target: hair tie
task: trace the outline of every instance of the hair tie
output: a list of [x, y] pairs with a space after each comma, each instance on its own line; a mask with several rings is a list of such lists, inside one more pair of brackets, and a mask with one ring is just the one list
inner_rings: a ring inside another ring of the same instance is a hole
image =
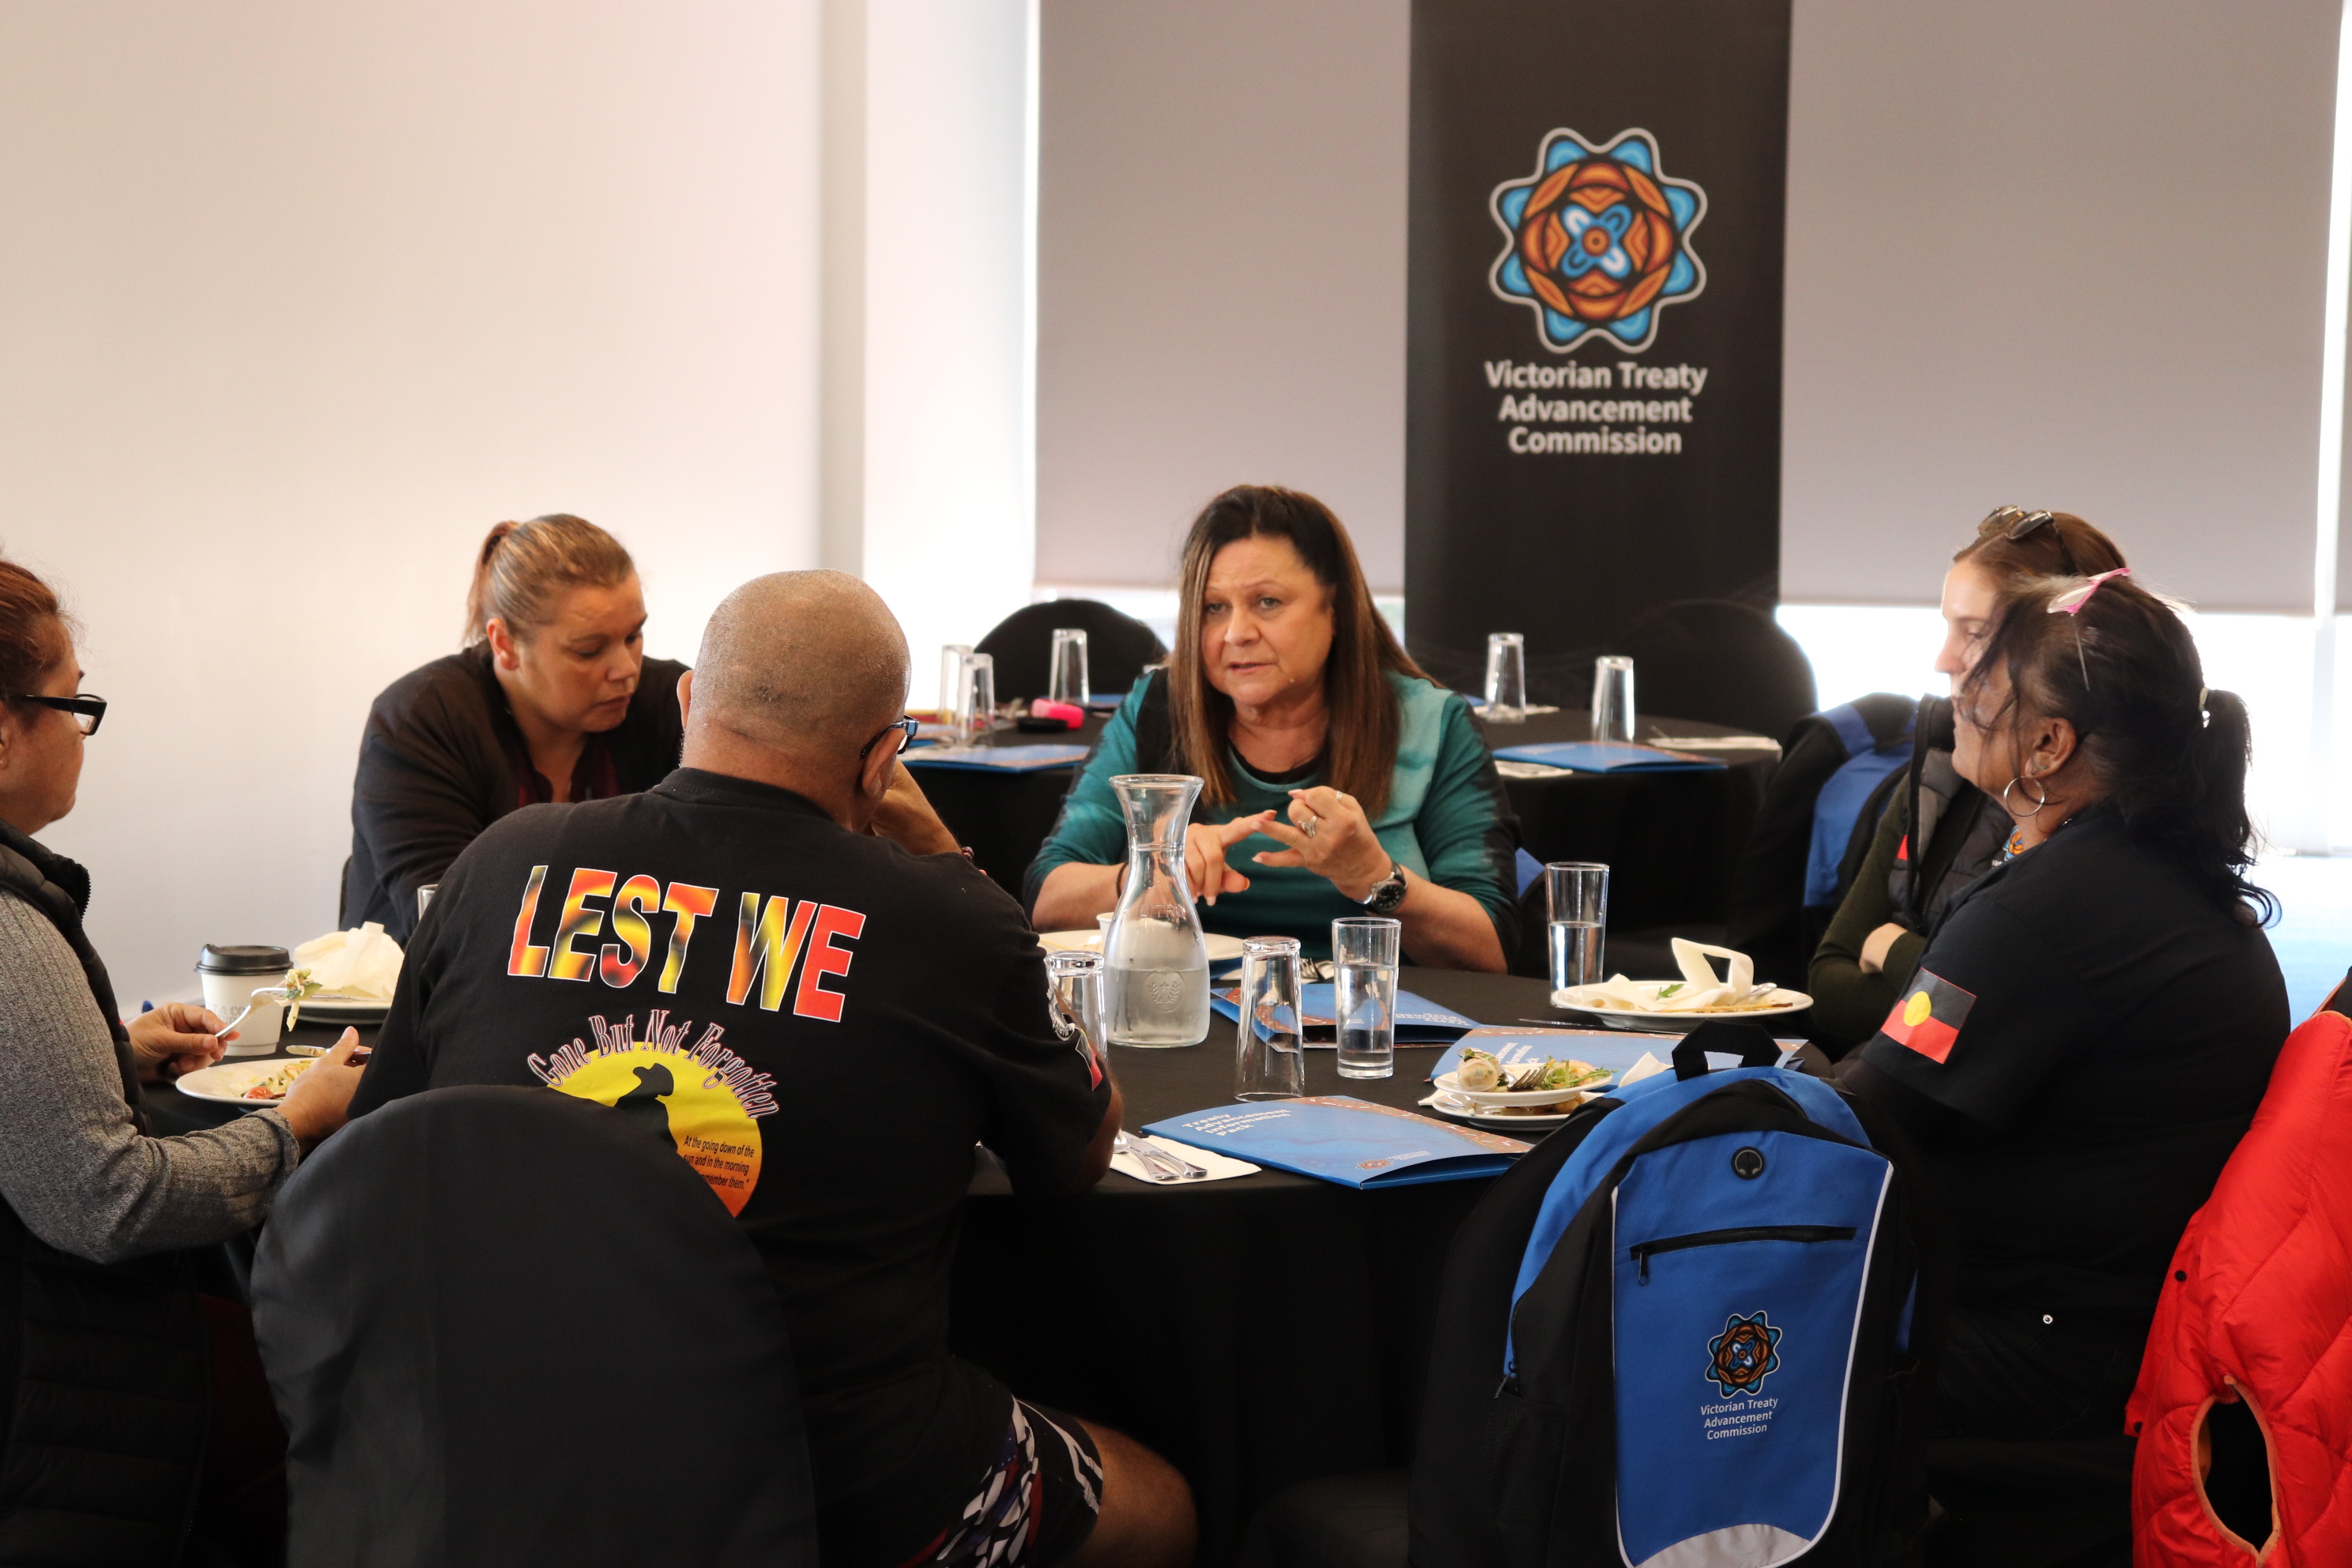
[[2131, 575], [2130, 568], [2124, 566], [2094, 575], [2082, 585], [2058, 595], [2047, 605], [2047, 612], [2077, 615], [2097, 590], [2111, 579]]

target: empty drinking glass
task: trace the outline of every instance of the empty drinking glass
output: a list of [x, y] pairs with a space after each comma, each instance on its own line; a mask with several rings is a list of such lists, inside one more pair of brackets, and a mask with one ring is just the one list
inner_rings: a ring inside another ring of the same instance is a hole
[[1549, 863], [1543, 867], [1549, 909], [1548, 946], [1550, 984], [1555, 989], [1598, 983], [1604, 979], [1604, 951], [1609, 867], [1601, 863]]
[[1088, 637], [1085, 629], [1057, 628], [1053, 634], [1048, 694], [1049, 700], [1085, 708], [1089, 700]]
[[1605, 656], [1597, 659], [1591, 709], [1591, 738], [1595, 741], [1632, 742], [1635, 737], [1634, 675], [1633, 659], [1625, 656]]
[[969, 652], [962, 656], [952, 716], [957, 745], [969, 747], [987, 744], [992, 732], [995, 703], [992, 655]]
[[1488, 722], [1517, 722], [1525, 721], [1527, 702], [1523, 634], [1517, 633], [1491, 633], [1488, 638], [1485, 695], [1487, 701], [1483, 714]]
[[1349, 918], [1332, 921], [1332, 947], [1338, 1072], [1341, 1078], [1360, 1079], [1385, 1079], [1392, 1076], [1401, 923], [1391, 918]]
[[1256, 938], [1244, 941], [1238, 1001], [1235, 1098], [1244, 1101], [1297, 1098], [1306, 1091], [1300, 1018], [1300, 942], [1292, 938]]
[[971, 645], [946, 645], [941, 647], [938, 710], [938, 716], [942, 722], [951, 722], [961, 696], [963, 658], [974, 652]]
[[1097, 952], [1053, 951], [1045, 958], [1049, 999], [1049, 1016], [1056, 1031], [1086, 1058], [1097, 1082], [1107, 1068], [1107, 1005], [1102, 956]]

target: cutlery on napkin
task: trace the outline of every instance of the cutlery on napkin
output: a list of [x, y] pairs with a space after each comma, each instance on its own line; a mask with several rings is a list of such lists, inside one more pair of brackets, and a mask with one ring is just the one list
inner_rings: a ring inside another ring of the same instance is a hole
[[[1124, 1175], [1149, 1184], [1181, 1184], [1229, 1178], [1257, 1173], [1263, 1167], [1155, 1135], [1142, 1138], [1121, 1132], [1110, 1168]], [[1127, 1147], [1137, 1142], [1151, 1145], [1157, 1152], [1206, 1172], [1206, 1176], [1164, 1175], [1154, 1173], [1142, 1158]]]

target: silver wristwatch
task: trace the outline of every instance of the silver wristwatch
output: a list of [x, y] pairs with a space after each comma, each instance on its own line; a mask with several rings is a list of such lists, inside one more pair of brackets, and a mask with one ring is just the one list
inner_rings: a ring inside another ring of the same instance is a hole
[[1369, 895], [1360, 902], [1370, 912], [1378, 916], [1391, 915], [1403, 901], [1407, 891], [1406, 873], [1401, 864], [1393, 860], [1388, 875], [1373, 886]]

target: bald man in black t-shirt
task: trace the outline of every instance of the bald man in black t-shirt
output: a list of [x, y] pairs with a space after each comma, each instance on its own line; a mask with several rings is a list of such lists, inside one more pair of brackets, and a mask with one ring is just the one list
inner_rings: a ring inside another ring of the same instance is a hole
[[651, 791], [607, 801], [521, 809], [482, 834], [450, 868], [417, 934], [353, 1113], [423, 1089], [455, 1084], [536, 1084], [614, 1105], [675, 1146], [743, 1225], [768, 1261], [787, 1316], [809, 1434], [824, 1557], [830, 1568], [1187, 1563], [1194, 1529], [1189, 1492], [1166, 1463], [1121, 1435], [1024, 1403], [947, 1351], [949, 1269], [976, 1141], [992, 1148], [1023, 1193], [1078, 1192], [1101, 1178], [1119, 1121], [1118, 1092], [1092, 1050], [1060, 1038], [1048, 1018], [1042, 956], [1017, 904], [970, 864], [898, 761], [909, 665], [903, 636], [878, 595], [847, 574], [819, 571], [761, 577], [736, 591], [711, 617], [694, 672], [679, 682], [686, 728], [683, 765]]

